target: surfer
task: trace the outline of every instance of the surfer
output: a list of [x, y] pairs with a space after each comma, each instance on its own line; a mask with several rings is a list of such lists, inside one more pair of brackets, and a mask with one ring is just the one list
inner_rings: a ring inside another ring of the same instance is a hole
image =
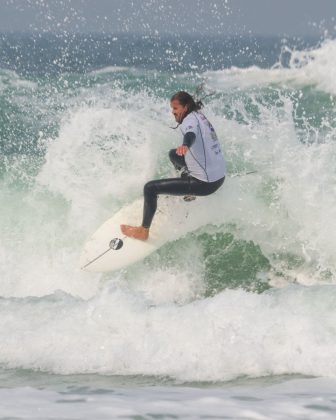
[[194, 98], [187, 92], [181, 91], [173, 95], [170, 101], [172, 112], [179, 127], [183, 135], [183, 144], [175, 149], [170, 150], [169, 157], [176, 170], [181, 171], [180, 177], [176, 178], [153, 180], [144, 185], [144, 205], [142, 226], [120, 225], [121, 230], [124, 235], [137, 239], [148, 240], [150, 227], [157, 208], [157, 199], [159, 194], [185, 196], [185, 200], [194, 196], [207, 196], [217, 191], [224, 182], [226, 170], [225, 162], [216, 133], [212, 125], [200, 110], [203, 106], [201, 101], [195, 102]]

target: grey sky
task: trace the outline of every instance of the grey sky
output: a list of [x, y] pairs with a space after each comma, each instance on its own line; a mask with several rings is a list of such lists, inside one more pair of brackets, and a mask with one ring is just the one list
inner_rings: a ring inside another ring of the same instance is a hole
[[229, 34], [233, 35], [251, 33], [257, 35], [321, 35], [325, 29], [333, 36], [336, 32], [336, 0], [132, 0], [0, 0], [0, 32], [15, 31], [59, 31], [116, 33], [125, 32], [151, 34], [175, 33], [190, 34]]

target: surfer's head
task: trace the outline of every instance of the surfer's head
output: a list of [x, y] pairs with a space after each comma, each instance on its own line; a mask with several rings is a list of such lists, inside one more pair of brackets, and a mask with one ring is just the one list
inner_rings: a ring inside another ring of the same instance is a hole
[[194, 98], [188, 93], [184, 91], [179, 91], [172, 96], [170, 101], [172, 112], [174, 116], [176, 121], [180, 124], [187, 115], [192, 112], [201, 109], [203, 105], [201, 101], [195, 102]]

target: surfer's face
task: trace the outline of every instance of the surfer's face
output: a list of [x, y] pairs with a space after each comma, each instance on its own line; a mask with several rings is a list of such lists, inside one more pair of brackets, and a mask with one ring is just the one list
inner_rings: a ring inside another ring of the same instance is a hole
[[176, 122], [181, 123], [188, 109], [187, 105], [185, 106], [181, 105], [181, 103], [177, 100], [172, 100], [171, 103], [172, 114], [174, 115]]

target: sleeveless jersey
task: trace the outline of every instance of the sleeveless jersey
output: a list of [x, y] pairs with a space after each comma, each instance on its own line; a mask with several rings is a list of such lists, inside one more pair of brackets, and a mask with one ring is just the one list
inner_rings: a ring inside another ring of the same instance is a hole
[[194, 142], [188, 150], [184, 157], [189, 172], [191, 176], [205, 182], [214, 182], [225, 176], [226, 172], [226, 165], [215, 130], [211, 124], [202, 113], [194, 111], [187, 115], [183, 120], [180, 126], [183, 135], [189, 132], [195, 133], [196, 137]]

